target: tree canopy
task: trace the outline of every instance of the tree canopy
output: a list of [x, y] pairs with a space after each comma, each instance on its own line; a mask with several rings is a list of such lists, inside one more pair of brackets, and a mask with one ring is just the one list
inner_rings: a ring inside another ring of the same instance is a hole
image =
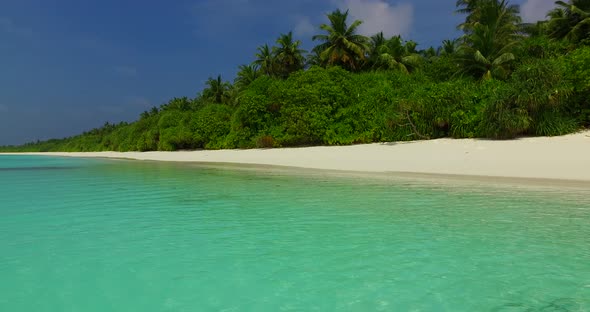
[[327, 22], [318, 27], [319, 33], [311, 38], [318, 44], [308, 54], [302, 47], [302, 42], [291, 32], [280, 34], [272, 45], [265, 44], [254, 50], [252, 63], [240, 65], [232, 85], [219, 75], [208, 79], [194, 98], [176, 98], [144, 112], [132, 123], [106, 123], [101, 127], [67, 138], [33, 142], [19, 146], [0, 147], [0, 151], [96, 151], [105, 150], [128, 151], [273, 147], [319, 144], [334, 145], [445, 137], [466, 138], [474, 137], [504, 139], [527, 135], [562, 135], [590, 125], [590, 0], [557, 1], [545, 20], [532, 24], [522, 24], [518, 7], [507, 0], [458, 0], [456, 11], [466, 18], [457, 28], [463, 31], [462, 37], [443, 40], [440, 47], [421, 48], [420, 44], [397, 35], [388, 38], [381, 32], [367, 36], [359, 33], [360, 20], [349, 21], [349, 11], [336, 10], [326, 15]]
[[322, 42], [313, 49], [319, 54], [322, 65], [337, 65], [350, 70], [359, 70], [365, 60], [369, 42], [367, 37], [357, 33], [359, 27], [363, 22], [359, 20], [353, 21], [349, 26], [347, 21], [349, 12], [337, 10], [327, 15], [330, 23], [320, 25], [320, 29], [324, 31], [324, 34], [320, 34], [313, 36], [313, 40]]

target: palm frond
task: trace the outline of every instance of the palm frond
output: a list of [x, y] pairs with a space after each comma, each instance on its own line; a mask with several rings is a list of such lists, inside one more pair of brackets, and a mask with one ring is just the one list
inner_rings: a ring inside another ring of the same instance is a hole
[[497, 65], [501, 65], [511, 61], [515, 60], [515, 58], [514, 54], [510, 53], [505, 53], [493, 60], [492, 65], [495, 65], [496, 67], [500, 67]]
[[489, 65], [491, 64], [489, 60], [478, 50], [477, 50], [474, 55], [474, 60], [479, 63], [487, 65]]

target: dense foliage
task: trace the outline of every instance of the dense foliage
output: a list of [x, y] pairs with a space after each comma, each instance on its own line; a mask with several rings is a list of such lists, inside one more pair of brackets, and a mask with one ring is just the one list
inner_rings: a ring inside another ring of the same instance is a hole
[[572, 0], [568, 3], [558, 1], [548, 20], [526, 25], [521, 23], [518, 7], [505, 0], [458, 0], [457, 11], [465, 15], [465, 22], [458, 26], [465, 32], [461, 38], [443, 41], [441, 47], [418, 50], [415, 41], [404, 41], [399, 35], [387, 39], [381, 32], [369, 38], [356, 33], [361, 21], [348, 22], [348, 12], [336, 11], [328, 15], [329, 24], [323, 24], [314, 39], [320, 42], [307, 57], [291, 33], [280, 35], [274, 47], [265, 46], [259, 47], [252, 65], [242, 65], [233, 84], [223, 80], [221, 76], [209, 79], [204, 90], [196, 98], [176, 98], [161, 106], [145, 112], [133, 123], [110, 124], [69, 138], [31, 143], [16, 147], [1, 147], [1, 151], [139, 151], [160, 150], [169, 151], [182, 149], [261, 148], [309, 145], [334, 145], [437, 138], [442, 137], [507, 139], [525, 135], [562, 135], [590, 125], [590, 27], [588, 21], [590, 0]]

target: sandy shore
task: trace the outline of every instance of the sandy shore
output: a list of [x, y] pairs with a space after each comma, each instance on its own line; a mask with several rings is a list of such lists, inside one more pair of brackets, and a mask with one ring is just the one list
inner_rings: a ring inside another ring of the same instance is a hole
[[366, 172], [395, 172], [521, 178], [590, 181], [590, 130], [578, 133], [559, 137], [541, 137], [502, 141], [467, 139], [441, 139], [425, 141], [382, 143], [350, 146], [241, 150], [154, 152], [130, 152], [62, 153], [31, 153], [35, 154], [80, 157], [124, 158], [129, 159], [180, 162], [249, 164], [283, 166], [316, 169], [339, 170]]

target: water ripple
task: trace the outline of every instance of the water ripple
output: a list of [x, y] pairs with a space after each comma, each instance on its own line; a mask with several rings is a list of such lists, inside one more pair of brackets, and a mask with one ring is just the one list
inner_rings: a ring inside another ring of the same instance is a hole
[[[75, 163], [77, 170], [9, 170], [0, 174], [0, 251], [0, 310], [5, 311], [36, 311], [38, 302], [43, 302], [45, 311], [224, 311], [590, 311], [590, 201], [587, 193], [578, 190], [493, 188], [484, 185], [464, 186], [405, 181], [380, 181], [352, 178], [312, 177], [230, 171], [154, 163], [89, 161]], [[42, 159], [28, 159], [25, 166], [46, 167]], [[60, 166], [67, 166], [67, 160], [50, 160]]]

